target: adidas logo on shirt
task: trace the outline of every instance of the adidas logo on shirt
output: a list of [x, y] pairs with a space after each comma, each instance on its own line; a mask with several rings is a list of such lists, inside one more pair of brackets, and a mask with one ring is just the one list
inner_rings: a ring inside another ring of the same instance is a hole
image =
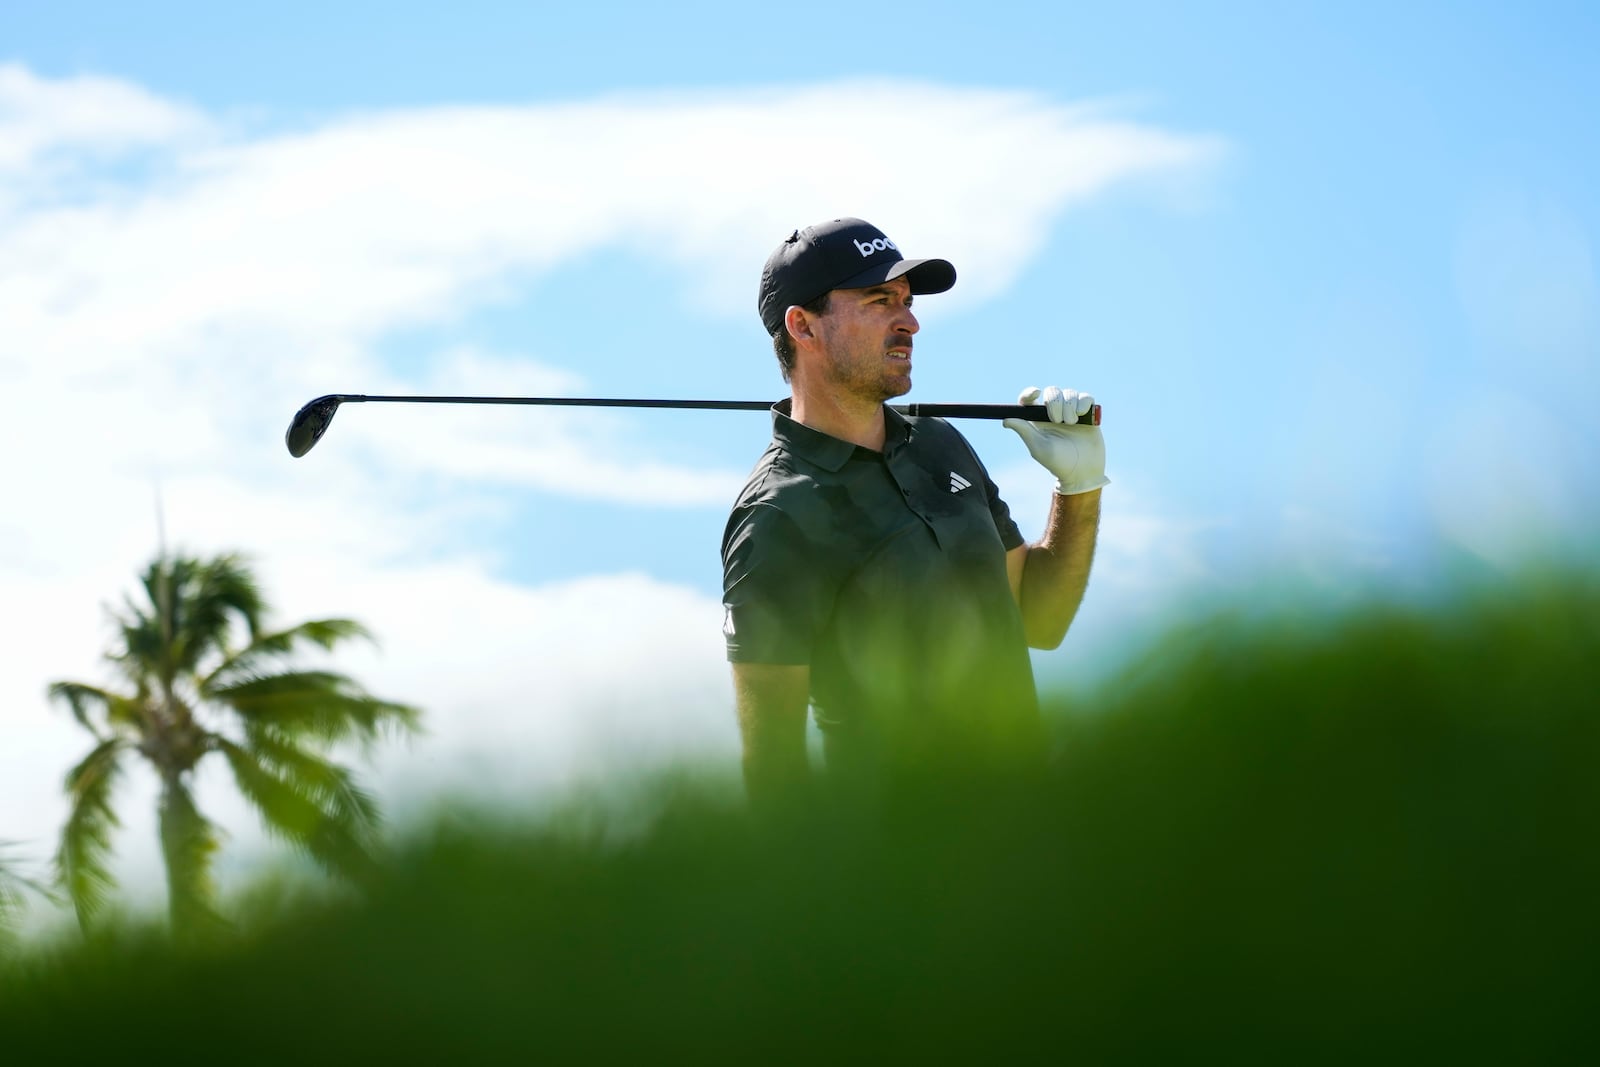
[[970, 487], [971, 483], [957, 472], [951, 472], [950, 479], [950, 493], [957, 493]]

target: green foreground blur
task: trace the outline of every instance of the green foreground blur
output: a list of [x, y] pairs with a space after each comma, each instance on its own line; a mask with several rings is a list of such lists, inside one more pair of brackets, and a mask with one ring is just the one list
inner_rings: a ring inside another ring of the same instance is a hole
[[8, 1062], [483, 1063], [520, 1061], [917, 1062], [1573, 1062], [1600, 1041], [1600, 588], [1570, 577], [1422, 613], [1380, 608], [1336, 622], [1215, 623], [1171, 640], [1104, 696], [1051, 707], [1059, 749], [1043, 777], [907, 781], [875, 815], [816, 805], [756, 822], [720, 788], [684, 773], [653, 787], [653, 820], [623, 829], [575, 809], [538, 825], [449, 819], [408, 839], [370, 890], [338, 899], [306, 899], [242, 921], [234, 936], [185, 948], [148, 929], [113, 929], [85, 944], [34, 949], [0, 976], [0, 1049]]

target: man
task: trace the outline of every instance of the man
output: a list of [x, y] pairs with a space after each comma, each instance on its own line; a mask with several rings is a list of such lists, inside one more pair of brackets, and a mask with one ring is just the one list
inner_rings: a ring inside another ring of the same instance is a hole
[[758, 805], [810, 780], [805, 717], [810, 705], [822, 733], [829, 776], [844, 782], [878, 781], [887, 770], [959, 763], [979, 767], [1039, 754], [1043, 737], [1027, 647], [1056, 648], [1083, 596], [1096, 538], [1105, 458], [1099, 427], [1074, 425], [1093, 405], [1091, 396], [1056, 389], [1024, 391], [1020, 403], [1045, 402], [1052, 422], [1005, 421], [1058, 479], [1044, 538], [1028, 545], [968, 442], [944, 420], [902, 417], [884, 404], [911, 389], [915, 296], [946, 291], [955, 283], [955, 268], [942, 259], [907, 260], [882, 232], [860, 219], [844, 218], [795, 231], [768, 259], [761, 278], [759, 308], [792, 395], [773, 407], [774, 436], [733, 509], [723, 538], [725, 635], [734, 677], [747, 792]]

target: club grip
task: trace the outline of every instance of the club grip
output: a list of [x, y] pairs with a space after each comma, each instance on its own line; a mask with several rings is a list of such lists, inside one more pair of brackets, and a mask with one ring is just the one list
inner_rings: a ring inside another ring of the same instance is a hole
[[[1001, 420], [1014, 418], [1026, 421], [1046, 423], [1050, 421], [1046, 406], [1041, 404], [1019, 405], [940, 403], [897, 405], [894, 410], [913, 417], [923, 416]], [[1102, 421], [1102, 405], [1094, 404], [1088, 414], [1079, 418], [1077, 424], [1099, 426]]]

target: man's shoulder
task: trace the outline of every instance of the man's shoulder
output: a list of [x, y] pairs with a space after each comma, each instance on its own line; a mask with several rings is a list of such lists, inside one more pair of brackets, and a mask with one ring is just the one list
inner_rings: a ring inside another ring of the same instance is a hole
[[933, 416], [907, 416], [906, 420], [912, 429], [912, 440], [926, 446], [950, 447], [971, 451], [971, 446], [964, 435], [946, 419]]
[[724, 553], [735, 541], [751, 538], [770, 538], [814, 545], [830, 543], [837, 532], [838, 516], [829, 501], [834, 497], [828, 490], [835, 476], [775, 441], [760, 458], [732, 507], [724, 533]]
[[774, 442], [761, 456], [741, 490], [730, 512], [723, 538], [723, 555], [726, 560], [736, 544], [777, 537], [782, 540], [805, 539], [796, 516], [806, 516], [810, 511], [805, 502], [814, 489], [814, 481], [793, 455]]
[[785, 499], [807, 491], [815, 481], [814, 474], [809, 465], [774, 441], [765, 451], [755, 465], [740, 492], [735, 504], [735, 510], [764, 504], [780, 506]]

